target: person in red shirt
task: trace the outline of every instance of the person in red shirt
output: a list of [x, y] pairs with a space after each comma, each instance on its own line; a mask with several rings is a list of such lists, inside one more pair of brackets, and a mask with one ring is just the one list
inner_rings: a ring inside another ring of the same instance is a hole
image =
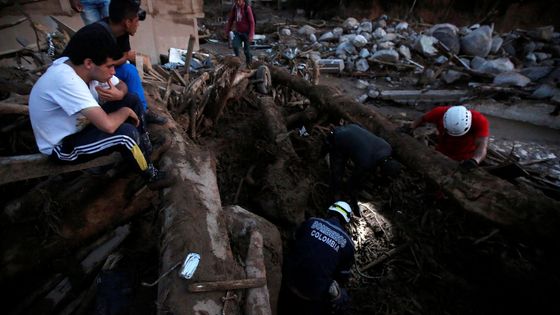
[[489, 137], [489, 124], [487, 119], [480, 113], [473, 110], [469, 110], [463, 106], [439, 106], [415, 120], [410, 127], [414, 129], [425, 123], [431, 123], [436, 125], [438, 132], [438, 141], [436, 149], [450, 158], [461, 162], [461, 166], [467, 169], [471, 169], [477, 167], [480, 163], [486, 157]]
[[[250, 50], [250, 44], [253, 39], [255, 31], [255, 23], [252, 8], [250, 5], [245, 3], [245, 0], [235, 0], [235, 3], [230, 12], [226, 26], [225, 32], [232, 44], [235, 56], [239, 56], [242, 43], [244, 47], [244, 52], [246, 60], [246, 65], [250, 66], [252, 60], [252, 56]], [[233, 39], [229, 37], [233, 26], [235, 26], [233, 33]]]

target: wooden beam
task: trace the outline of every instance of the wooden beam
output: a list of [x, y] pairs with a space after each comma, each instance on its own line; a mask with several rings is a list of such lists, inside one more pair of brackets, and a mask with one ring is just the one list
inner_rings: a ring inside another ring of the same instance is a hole
[[266, 278], [250, 278], [252, 279], [231, 280], [208, 282], [203, 282], [193, 283], [188, 286], [188, 290], [191, 292], [199, 292], [222, 291], [234, 290], [261, 287], [266, 285]]
[[380, 92], [379, 98], [385, 100], [389, 100], [401, 103], [432, 102], [438, 103], [441, 102], [457, 102], [470, 95], [469, 91], [463, 90], [386, 90]]
[[192, 58], [193, 51], [194, 47], [194, 43], [195, 39], [193, 35], [189, 35], [187, 54], [185, 61], [185, 70], [184, 81], [187, 82], [189, 81], [189, 77], [190, 65]]
[[77, 164], [58, 164], [50, 160], [46, 155], [40, 154], [35, 154], [5, 157], [0, 157], [0, 185], [12, 182], [41, 177], [65, 173], [101, 166], [112, 164], [120, 160], [120, 153], [113, 153], [112, 155], [100, 157], [96, 159], [83, 163]]
[[[57, 24], [58, 28], [60, 28], [61, 31], [66, 31], [71, 38], [77, 31], [60, 20], [54, 16], [50, 15], [49, 17]], [[67, 3], [69, 2], [67, 1], [66, 1]]]

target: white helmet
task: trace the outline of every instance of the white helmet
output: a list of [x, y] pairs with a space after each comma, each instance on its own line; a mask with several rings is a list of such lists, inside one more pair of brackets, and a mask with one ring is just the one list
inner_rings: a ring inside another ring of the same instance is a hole
[[347, 224], [348, 222], [349, 224], [352, 214], [352, 210], [349, 204], [343, 201], [337, 201], [328, 208], [328, 210], [336, 212], [343, 216]]
[[449, 135], [454, 136], [461, 136], [467, 133], [471, 127], [472, 119], [472, 114], [466, 107], [462, 106], [451, 106], [445, 113], [443, 119], [443, 125]]

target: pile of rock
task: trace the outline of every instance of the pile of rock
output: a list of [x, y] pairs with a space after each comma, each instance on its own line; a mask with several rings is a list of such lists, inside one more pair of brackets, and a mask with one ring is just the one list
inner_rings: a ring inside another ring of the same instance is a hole
[[280, 39], [296, 38], [305, 47], [300, 47], [300, 57], [307, 57], [316, 62], [326, 59], [336, 60], [342, 64], [345, 72], [352, 73], [365, 73], [372, 72], [375, 65], [394, 66], [398, 69], [412, 69], [428, 78], [427, 84], [434, 86], [479, 80], [495, 87], [505, 87], [522, 88], [531, 97], [537, 99], [552, 99], [556, 102], [560, 101], [560, 90], [557, 85], [560, 80], [560, 33], [554, 32], [554, 28], [550, 26], [528, 30], [516, 30], [502, 34], [496, 33], [492, 25], [474, 25], [460, 28], [449, 23], [439, 24], [417, 30], [404, 21], [391, 21], [384, 15], [375, 20], [364, 19], [360, 21], [352, 17], [348, 18], [339, 26], [329, 29], [323, 29], [305, 25], [294, 31], [287, 28], [280, 29]]

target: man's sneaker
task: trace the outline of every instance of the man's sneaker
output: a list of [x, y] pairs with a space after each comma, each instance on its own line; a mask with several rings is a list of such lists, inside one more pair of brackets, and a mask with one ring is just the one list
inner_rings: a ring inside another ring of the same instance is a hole
[[168, 174], [164, 171], [159, 170], [150, 164], [148, 168], [145, 172], [147, 179], [147, 185], [150, 190], [159, 190], [173, 185], [175, 181], [175, 178]]
[[145, 122], [149, 124], [155, 124], [164, 125], [166, 122], [167, 124], [167, 118], [164, 117], [156, 114], [153, 112], [149, 110], [146, 113], [145, 111], [144, 118]]
[[146, 132], [141, 135], [140, 136], [140, 142], [139, 144], [142, 151], [146, 157], [150, 157], [153, 151], [152, 143], [148, 132]]

